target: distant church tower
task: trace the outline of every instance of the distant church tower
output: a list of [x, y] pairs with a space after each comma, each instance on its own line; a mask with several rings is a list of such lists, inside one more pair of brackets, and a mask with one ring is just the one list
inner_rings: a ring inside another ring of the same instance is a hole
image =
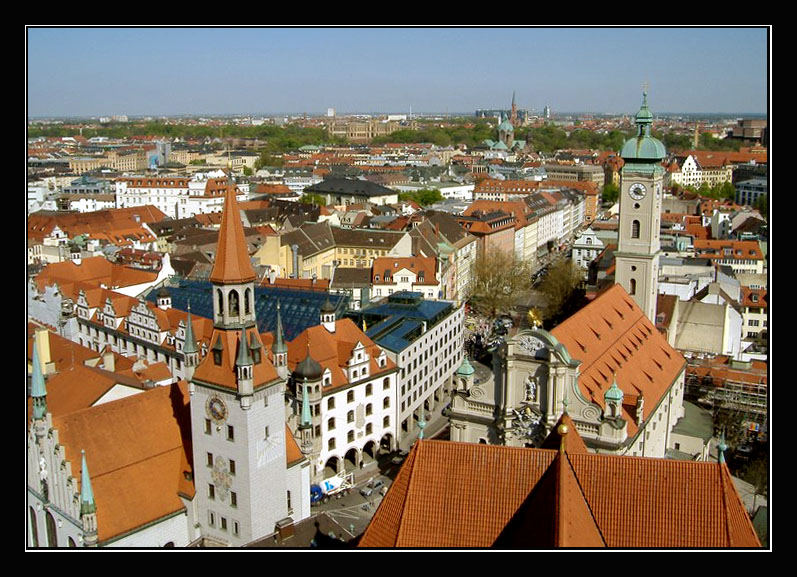
[[518, 127], [519, 123], [518, 119], [517, 110], [515, 99], [515, 94], [513, 90], [512, 102], [511, 105], [511, 112], [509, 120], [514, 127]]
[[[211, 274], [214, 325], [208, 353], [193, 371], [190, 384], [196, 520], [206, 544], [213, 546], [239, 546], [275, 532], [275, 525], [290, 515], [291, 490], [286, 469], [286, 448], [284, 394], [285, 382], [268, 358], [256, 326], [254, 287], [256, 276], [250, 262], [233, 185], [230, 181], [227, 188], [215, 262]], [[297, 505], [303, 491], [294, 489], [293, 506]]]
[[643, 91], [643, 103], [636, 117], [637, 135], [624, 144], [621, 153], [624, 163], [621, 172], [618, 249], [615, 254], [616, 262], [615, 282], [623, 287], [645, 313], [651, 322], [655, 324], [657, 294], [660, 220], [664, 171], [662, 161], [666, 155], [665, 146], [651, 135], [652, 115], [647, 104], [647, 93]]

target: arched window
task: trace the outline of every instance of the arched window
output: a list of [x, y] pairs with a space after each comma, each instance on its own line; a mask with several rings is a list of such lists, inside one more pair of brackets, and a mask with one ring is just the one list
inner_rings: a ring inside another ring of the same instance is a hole
[[229, 317], [235, 317], [239, 316], [239, 295], [237, 291], [233, 290], [234, 291], [230, 291], [228, 298], [229, 298]]
[[34, 508], [30, 506], [30, 514], [31, 536], [31, 543], [32, 547], [39, 547], [38, 539], [37, 516]]
[[75, 548], [77, 547], [76, 543], [71, 536], [68, 539], [68, 546], [71, 548]]
[[633, 222], [632, 220], [631, 233], [631, 237], [637, 239], [635, 238], [640, 238], [640, 223], [638, 220], [634, 220]]
[[48, 542], [48, 547], [58, 547], [57, 536], [56, 523], [54, 518], [49, 511], [46, 514], [46, 523]]
[[245, 314], [250, 315], [252, 314], [251, 289], [247, 288], [244, 294], [244, 306]]
[[217, 306], [218, 314], [223, 317], [224, 311], [223, 294], [221, 290], [217, 290], [217, 302], [218, 300]]
[[636, 291], [636, 280], [634, 279], [630, 279], [630, 288], [629, 293], [630, 295], [634, 295]]

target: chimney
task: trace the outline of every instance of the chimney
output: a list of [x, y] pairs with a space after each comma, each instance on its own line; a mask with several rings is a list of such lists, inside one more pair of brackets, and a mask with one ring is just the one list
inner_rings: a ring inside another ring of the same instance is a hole
[[[278, 543], [281, 543], [295, 535], [295, 529], [292, 517], [286, 517], [276, 523], [276, 538]], [[318, 524], [316, 521], [316, 527]]]
[[292, 278], [299, 278], [299, 272], [298, 251], [299, 247], [294, 243], [291, 248], [293, 255], [293, 269]]

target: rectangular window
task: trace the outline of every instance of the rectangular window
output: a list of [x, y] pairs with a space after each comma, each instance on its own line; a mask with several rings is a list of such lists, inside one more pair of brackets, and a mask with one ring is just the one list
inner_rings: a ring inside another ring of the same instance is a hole
[[214, 527], [215, 525], [215, 516], [213, 512], [209, 512], [209, 525], [210, 527]]
[[211, 420], [209, 419], [205, 419], [205, 434], [211, 434], [212, 426]]
[[220, 526], [223, 531], [226, 531], [227, 529], [227, 522], [226, 518], [222, 517], [220, 519]]
[[233, 533], [235, 536], [239, 535], [239, 525], [237, 521], [233, 521]]
[[264, 439], [266, 439], [266, 441], [269, 437], [269, 428], [270, 427], [266, 426], [264, 432]]
[[230, 459], [229, 464], [229, 471], [231, 475], [235, 475], [236, 473], [236, 464], [234, 460]]
[[234, 428], [232, 425], [228, 425], [227, 428], [227, 440], [232, 441], [234, 441]]
[[207, 465], [208, 467], [212, 467], [213, 465], [213, 457], [212, 453], [207, 453]]
[[231, 506], [233, 507], [237, 507], [237, 493], [231, 491], [230, 495], [231, 497]]
[[214, 500], [215, 500], [215, 487], [213, 484], [209, 484], [208, 487], [208, 495], [209, 499]]

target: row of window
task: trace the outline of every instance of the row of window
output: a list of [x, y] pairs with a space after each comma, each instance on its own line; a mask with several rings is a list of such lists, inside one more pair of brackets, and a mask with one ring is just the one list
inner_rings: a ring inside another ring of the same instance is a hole
[[[327, 448], [330, 452], [336, 449], [336, 437], [331, 437], [327, 443]], [[355, 439], [355, 431], [350, 429], [347, 433], [347, 443], [353, 443]], [[373, 427], [372, 423], [366, 423], [365, 428], [365, 435], [371, 435], [373, 432]], [[384, 429], [390, 426], [390, 416], [384, 416], [382, 425]], [[320, 427], [316, 427], [315, 432], [316, 436], [320, 436]]]

